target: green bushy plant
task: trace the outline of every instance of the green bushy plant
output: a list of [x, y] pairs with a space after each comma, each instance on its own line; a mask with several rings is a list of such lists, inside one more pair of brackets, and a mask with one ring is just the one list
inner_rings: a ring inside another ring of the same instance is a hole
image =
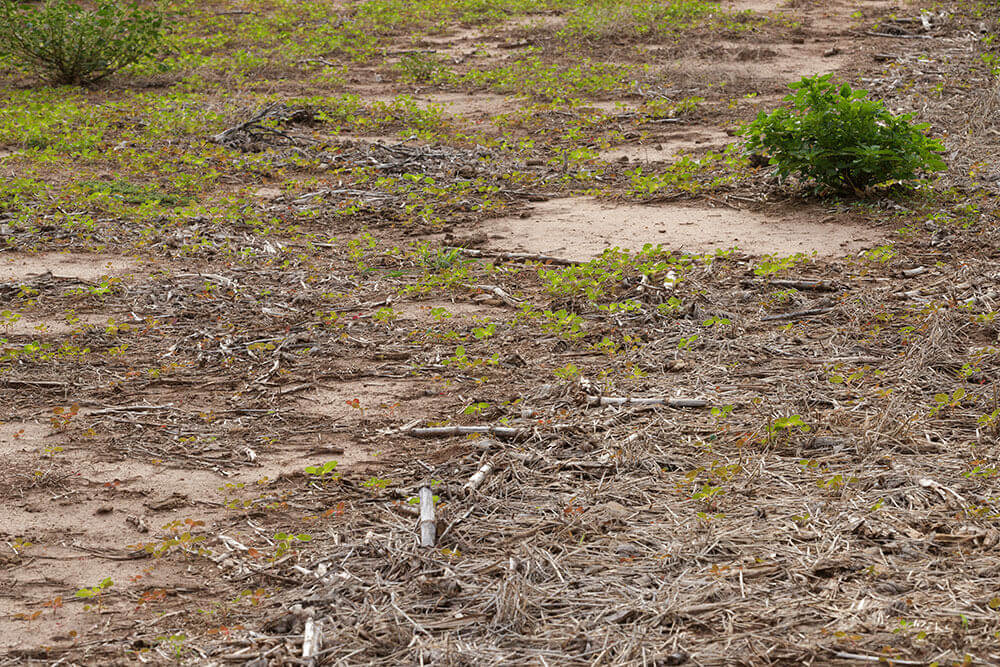
[[152, 53], [159, 44], [163, 27], [163, 17], [158, 12], [140, 9], [136, 3], [124, 3], [102, 0], [92, 9], [85, 9], [70, 0], [50, 0], [40, 7], [25, 7], [13, 0], [0, 0], [0, 54], [10, 55], [16, 63], [56, 84], [84, 85], [96, 82]]
[[740, 128], [747, 153], [765, 153], [783, 181], [790, 173], [817, 183], [816, 191], [830, 189], [862, 195], [871, 187], [882, 183], [912, 180], [921, 171], [928, 173], [943, 170], [946, 166], [939, 153], [944, 149], [938, 140], [926, 136], [928, 124], [911, 124], [912, 114], [894, 115], [879, 101], [867, 99], [867, 92], [831, 82], [831, 75], [816, 75], [791, 84], [792, 93], [784, 99], [791, 104], [768, 113], [761, 112], [756, 119]]

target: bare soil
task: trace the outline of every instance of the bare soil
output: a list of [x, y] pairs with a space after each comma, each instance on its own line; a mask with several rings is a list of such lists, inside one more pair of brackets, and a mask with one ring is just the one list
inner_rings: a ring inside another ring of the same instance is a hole
[[879, 237], [878, 230], [845, 220], [845, 216], [830, 215], [818, 207], [813, 211], [814, 219], [807, 218], [803, 207], [785, 211], [783, 216], [762, 214], [728, 207], [682, 204], [632, 205], [605, 203], [588, 199], [564, 198], [533, 205], [520, 216], [494, 221], [489, 247], [562, 257], [576, 261], [587, 261], [612, 246], [635, 251], [647, 245], [659, 245], [684, 253], [701, 253], [736, 248], [757, 255], [802, 253], [824, 257], [841, 256], [875, 244]]

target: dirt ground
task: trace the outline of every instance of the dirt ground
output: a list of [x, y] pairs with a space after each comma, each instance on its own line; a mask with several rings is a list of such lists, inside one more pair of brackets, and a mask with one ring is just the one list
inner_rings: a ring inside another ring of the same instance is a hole
[[[0, 664], [462, 665], [1000, 664], [998, 304], [997, 219], [1000, 90], [990, 69], [999, 10], [987, 4], [874, 1], [725, 1], [673, 32], [634, 33], [621, 23], [598, 35], [577, 33], [578, 6], [564, 3], [453, 3], [416, 26], [384, 31], [366, 58], [280, 36], [308, 24], [316, 33], [391, 14], [393, 3], [228, 3], [176, 8], [177, 35], [205, 57], [198, 65], [171, 53], [163, 71], [128, 71], [93, 89], [45, 92], [9, 67], [0, 71], [0, 240]], [[738, 125], [781, 103], [790, 81], [829, 72], [927, 123], [947, 148], [948, 171], [909, 192], [875, 192], [868, 200], [818, 196], [731, 152]], [[296, 49], [273, 52], [222, 38], [255, 21]], [[435, 545], [421, 548], [420, 489], [433, 494]], [[604, 69], [578, 84], [572, 68], [597, 62], [630, 68], [620, 84]], [[534, 61], [531, 85], [471, 74], [524, 66]], [[461, 13], [495, 5], [501, 15], [474, 21]]]

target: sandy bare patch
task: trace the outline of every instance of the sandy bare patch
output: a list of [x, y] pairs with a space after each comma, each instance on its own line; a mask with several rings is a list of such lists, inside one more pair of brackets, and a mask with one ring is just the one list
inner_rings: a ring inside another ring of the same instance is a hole
[[490, 222], [492, 235], [491, 246], [498, 249], [544, 253], [576, 260], [589, 260], [611, 247], [638, 250], [645, 244], [661, 244], [666, 248], [687, 252], [703, 252], [734, 247], [753, 254], [815, 252], [820, 256], [836, 256], [871, 244], [876, 237], [870, 230], [838, 222], [821, 222], [806, 216], [794, 218], [772, 218], [761, 214], [725, 208], [712, 208], [683, 205], [617, 205], [584, 198], [561, 198], [535, 205], [529, 218], [507, 218]]
[[421, 98], [431, 103], [443, 106], [446, 112], [453, 115], [477, 118], [487, 116], [491, 117], [508, 111], [518, 103], [513, 98], [492, 94], [438, 93]]
[[[342, 436], [336, 441], [321, 433], [311, 439], [277, 444], [254, 452], [255, 464], [224, 471], [192, 469], [130, 459], [90, 461], [90, 449], [73, 449], [42, 457], [42, 448], [57, 444], [59, 433], [46, 424], [20, 421], [0, 424], [0, 454], [8, 454], [2, 484], [25, 491], [0, 512], [0, 540], [16, 547], [0, 556], [9, 576], [0, 583], [0, 647], [6, 649], [43, 643], [53, 645], [71, 642], [74, 635], [85, 637], [112, 611], [123, 614], [146, 611], [135, 606], [135, 597], [149, 591], [182, 592], [194, 559], [143, 557], [142, 545], [162, 546], [167, 539], [188, 531], [207, 540], [201, 543], [221, 551], [215, 537], [220, 531], [240, 539], [238, 532], [218, 528], [236, 513], [270, 505], [280, 500], [281, 492], [273, 483], [283, 476], [302, 475], [306, 466], [337, 460], [339, 469], [369, 457]], [[74, 597], [77, 590], [96, 586], [108, 579], [113, 582], [101, 596], [98, 610], [91, 601]]]
[[87, 282], [97, 281], [104, 277], [123, 275], [138, 268], [138, 263], [125, 258], [107, 255], [92, 255], [56, 252], [32, 254], [8, 254], [0, 255], [0, 281], [10, 282], [27, 280], [48, 273], [61, 278], [72, 278]]
[[[186, 519], [205, 521], [203, 530], [208, 530], [214, 522], [205, 507], [192, 507], [193, 503], [178, 502], [158, 512], [154, 504], [165, 488], [186, 492], [185, 480], [203, 473], [192, 471], [169, 471], [165, 479], [151, 465], [140, 471], [122, 469], [111, 464], [81, 465], [72, 454], [61, 452], [49, 458], [22, 456], [6, 465], [2, 483], [22, 491], [3, 507], [0, 540], [17, 546], [0, 557], [0, 561], [10, 561], [9, 577], [0, 584], [0, 593], [9, 588], [24, 593], [20, 598], [0, 595], [0, 647], [30, 646], [40, 642], [57, 645], [72, 640], [71, 632], [84, 637], [101, 622], [106, 611], [125, 613], [136, 604], [121, 594], [160, 588], [174, 589], [183, 578], [186, 564], [142, 557], [140, 543], [158, 541], [170, 533], [169, 523]], [[75, 593], [111, 579], [99, 601], [76, 598]], [[220, 492], [209, 493], [208, 484], [201, 484], [194, 498], [224, 498]], [[139, 531], [139, 517], [147, 532]], [[216, 488], [225, 482], [213, 480]]]
[[765, 13], [776, 11], [787, 5], [788, 0], [730, 0], [722, 4], [723, 8], [729, 11], [736, 12], [742, 12]]
[[734, 139], [721, 129], [705, 127], [698, 127], [658, 137], [655, 143], [643, 145], [625, 145], [612, 148], [600, 153], [600, 158], [609, 162], [632, 162], [647, 163], [661, 161], [682, 154], [712, 150], [721, 150]]
[[503, 48], [505, 42], [498, 42], [496, 38], [485, 34], [478, 30], [462, 28], [443, 35], [427, 36], [417, 42], [416, 46], [428, 47], [433, 48], [438, 56], [443, 56], [452, 60], [452, 62], [459, 63], [469, 58], [477, 57], [495, 59], [505, 59], [510, 57], [510, 51]]
[[425, 383], [403, 379], [373, 378], [363, 380], [349, 381], [317, 389], [304, 394], [298, 402], [299, 408], [305, 412], [331, 417], [342, 422], [355, 422], [361, 419], [377, 418], [384, 419], [443, 418], [451, 415], [460, 407], [461, 401], [456, 397], [428, 388]]
[[48, 424], [29, 421], [16, 421], [0, 422], [0, 460], [7, 455], [21, 456], [26, 452], [36, 452], [55, 443], [53, 437], [57, 435], [56, 431]]
[[566, 17], [554, 14], [532, 14], [525, 16], [517, 17], [503, 24], [499, 29], [504, 30], [521, 32], [538, 30], [548, 32], [554, 32], [563, 27], [566, 23]]
[[[125, 615], [135, 613], [136, 605], [126, 594], [138, 596], [148, 591], [175, 590], [186, 579], [185, 563], [144, 558], [132, 560], [103, 560], [86, 549], [104, 550], [109, 544], [120, 545], [118, 532], [105, 532], [100, 540], [78, 547], [54, 542], [60, 530], [45, 533], [31, 532], [38, 541], [23, 549], [23, 555], [11, 558], [11, 574], [0, 590], [0, 649], [7, 650], [45, 645], [58, 647], [72, 644], [79, 638], [99, 635], [108, 614], [115, 612]], [[67, 512], [68, 507], [60, 507], [58, 512], [68, 519], [64, 527], [72, 528], [71, 520], [97, 524], [91, 507], [81, 507]], [[109, 579], [110, 583], [98, 600], [77, 598], [75, 592], [97, 586]], [[1, 538], [14, 544], [23, 544], [31, 539], [6, 532]], [[29, 521], [36, 521], [37, 514], [28, 514]], [[108, 522], [122, 519], [109, 514]], [[18, 598], [8, 595], [12, 591], [20, 591]], [[35, 525], [33, 531], [42, 530]]]
[[7, 336], [42, 336], [69, 335], [82, 332], [91, 327], [102, 327], [108, 323], [109, 315], [83, 314], [74, 316], [71, 321], [65, 316], [50, 316], [36, 317], [23, 315], [15, 321], [0, 326], [0, 337]]
[[310, 438], [294, 440], [278, 443], [273, 447], [259, 454], [258, 462], [260, 467], [241, 471], [236, 479], [248, 482], [250, 477], [255, 477], [254, 481], [270, 480], [302, 474], [306, 467], [320, 465], [332, 460], [337, 461], [339, 470], [371, 460], [378, 452], [371, 452], [359, 446], [344, 436], [327, 436], [318, 434]]
[[413, 320], [423, 323], [439, 322], [446, 323], [459, 323], [464, 324], [499, 317], [504, 313], [503, 309], [490, 306], [485, 304], [466, 302], [455, 302], [444, 300], [430, 300], [426, 301], [394, 304], [394, 308], [399, 314], [399, 320]]
[[835, 72], [847, 64], [852, 47], [845, 41], [838, 42], [831, 39], [827, 41], [798, 44], [771, 44], [765, 49], [743, 47], [736, 49], [712, 48], [693, 57], [671, 59], [672, 48], [660, 54], [658, 49], [650, 49], [649, 54], [654, 60], [663, 59], [670, 63], [662, 69], [661, 76], [667, 79], [690, 82], [696, 85], [725, 83], [734, 86], [739, 83], [741, 88], [756, 88], [758, 92], [768, 92], [776, 86], [785, 91], [788, 82], [797, 80], [802, 77]]
[[[514, 98], [495, 94], [485, 93], [440, 92], [412, 96], [413, 101], [424, 108], [440, 105], [447, 114], [472, 118], [492, 117], [510, 111], [521, 106]], [[378, 95], [367, 98], [368, 100], [392, 103], [398, 100], [398, 96], [392, 95]]]

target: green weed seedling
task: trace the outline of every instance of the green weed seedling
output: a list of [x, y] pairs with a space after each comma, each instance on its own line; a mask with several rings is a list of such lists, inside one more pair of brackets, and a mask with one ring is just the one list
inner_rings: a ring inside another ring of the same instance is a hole
[[315, 479], [322, 480], [337, 479], [340, 475], [336, 470], [338, 463], [336, 460], [330, 460], [321, 465], [313, 466], [306, 466], [305, 473], [311, 476]]
[[801, 253], [783, 257], [775, 253], [771, 254], [765, 255], [754, 269], [755, 275], [762, 276], [773, 276], [783, 271], [793, 268], [808, 257], [805, 254]]
[[184, 633], [169, 635], [161, 635], [156, 637], [156, 641], [168, 649], [172, 653], [175, 660], [180, 661], [183, 659], [188, 650], [184, 645], [188, 638]]
[[766, 434], [762, 441], [762, 444], [772, 444], [786, 438], [792, 433], [796, 431], [800, 433], [808, 433], [813, 429], [797, 414], [787, 416], [771, 420], [768, 425]]
[[114, 583], [110, 578], [106, 578], [96, 586], [89, 588], [83, 588], [76, 591], [75, 596], [77, 598], [96, 601], [96, 605], [88, 604], [84, 606], [85, 610], [100, 609], [102, 605], [101, 603], [102, 597], [105, 591], [113, 587]]
[[130, 546], [141, 549], [150, 554], [155, 558], [160, 558], [174, 551], [179, 551], [187, 555], [205, 555], [207, 550], [196, 545], [206, 540], [203, 535], [196, 535], [192, 531], [205, 526], [204, 521], [187, 518], [183, 520], [175, 520], [163, 526], [166, 536], [156, 542], [141, 543]]
[[283, 532], [277, 532], [274, 537], [278, 544], [274, 558], [276, 560], [291, 550], [293, 545], [297, 542], [305, 543], [309, 542], [314, 538], [309, 534], [291, 534]]
[[709, 501], [719, 495], [724, 493], [724, 490], [720, 487], [706, 484], [691, 495], [692, 500]]
[[383, 491], [392, 484], [392, 480], [388, 478], [373, 477], [368, 478], [362, 485], [364, 487], [379, 492]]
[[495, 323], [490, 323], [482, 327], [474, 327], [472, 330], [473, 337], [477, 340], [484, 340], [492, 337], [495, 333], [496, 327]]
[[725, 405], [711, 408], [710, 413], [717, 422], [721, 422], [727, 418], [732, 414], [734, 407], [730, 403]]
[[769, 428], [769, 432], [773, 434], [781, 432], [787, 432], [793, 429], [797, 429], [804, 433], [810, 432], [811, 428], [803, 420], [800, 415], [795, 414], [787, 417], [779, 418], [773, 421]]
[[694, 344], [699, 340], [700, 336], [696, 334], [690, 336], [681, 338], [678, 343], [678, 350], [687, 350], [691, 349]]
[[977, 425], [981, 428], [986, 429], [995, 436], [1000, 430], [1000, 408], [998, 408], [989, 413], [984, 413], [977, 418]]
[[386, 325], [390, 324], [399, 317], [399, 312], [390, 307], [382, 307], [374, 313], [372, 317], [374, 321]]
[[0, 311], [0, 327], [10, 327], [20, 320], [22, 316], [19, 313], [8, 310]]
[[462, 414], [478, 416], [482, 415], [484, 411], [489, 410], [490, 404], [486, 402], [477, 402], [468, 406], [463, 409]]
[[558, 377], [566, 381], [574, 380], [581, 375], [580, 369], [575, 365], [570, 362], [563, 367], [554, 369], [553, 373]]
[[553, 333], [560, 337], [570, 341], [576, 340], [583, 337], [586, 333], [582, 326], [583, 320], [579, 315], [569, 312], [564, 309], [556, 311], [545, 310], [542, 314], [545, 318], [541, 326], [543, 330]]
[[962, 402], [966, 395], [966, 390], [960, 386], [950, 395], [946, 393], [941, 393], [935, 394], [933, 398], [935, 403], [929, 412], [929, 416], [933, 417], [943, 410], [951, 408], [958, 407]]
[[[407, 499], [407, 505], [419, 505], [421, 499], [417, 496], [412, 496]], [[436, 506], [440, 501], [440, 497], [437, 495], [432, 495], [432, 501]]]

